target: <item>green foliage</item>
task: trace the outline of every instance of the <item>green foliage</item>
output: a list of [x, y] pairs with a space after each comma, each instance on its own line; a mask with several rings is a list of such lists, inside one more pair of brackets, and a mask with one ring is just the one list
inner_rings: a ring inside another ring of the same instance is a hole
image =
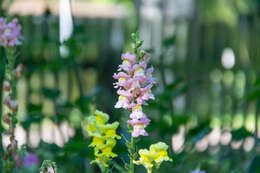
[[57, 89], [43, 88], [42, 90], [42, 94], [47, 98], [54, 101], [57, 100], [58, 96], [59, 98], [60, 93], [61, 92]]
[[56, 163], [50, 160], [44, 160], [40, 169], [41, 173], [53, 173], [51, 172], [57, 173], [57, 168]]
[[228, 0], [214, 0], [216, 1], [208, 0], [200, 0], [201, 18], [201, 19], [207, 23], [218, 22], [222, 22], [228, 25], [235, 27], [238, 22], [239, 18], [240, 15], [249, 13], [250, 8], [249, 4], [251, 3], [244, 0], [236, 0], [232, 1]]
[[[172, 148], [175, 141], [172, 136], [180, 133], [180, 129], [184, 129], [184, 142], [179, 151], [175, 152], [171, 149], [169, 154], [173, 159], [173, 163], [166, 163], [161, 166], [161, 172], [189, 172], [198, 167], [210, 173], [240, 173], [244, 172], [255, 173], [260, 172], [259, 166], [260, 158], [256, 152], [259, 141], [256, 137], [256, 132], [249, 131], [247, 127], [254, 130], [258, 120], [260, 89], [260, 80], [258, 75], [259, 57], [258, 45], [259, 19], [259, 1], [233, 0], [198, 0], [196, 5], [200, 5], [197, 12], [200, 18], [196, 22], [196, 15], [188, 19], [176, 19], [173, 23], [176, 32], [162, 41], [162, 52], [158, 63], [155, 58], [153, 63], [158, 81], [157, 87], [154, 91], [156, 99], [149, 102], [149, 106], [144, 108], [152, 122], [147, 128], [151, 137], [142, 137], [135, 141], [139, 148], [147, 148], [151, 144], [159, 140], [163, 140]], [[96, 167], [88, 165], [94, 158], [94, 152], [88, 148], [91, 140], [82, 129], [84, 119], [96, 108], [104, 110], [111, 114], [111, 121], [127, 122], [126, 112], [116, 111], [111, 106], [116, 102], [115, 91], [112, 87], [112, 76], [115, 69], [118, 57], [121, 52], [111, 48], [111, 38], [118, 40], [120, 32], [115, 29], [123, 30], [120, 37], [125, 38], [136, 26], [135, 20], [115, 19], [98, 19], [74, 18], [74, 29], [73, 36], [62, 44], [59, 43], [58, 34], [59, 30], [57, 17], [46, 14], [38, 17], [26, 16], [22, 17], [24, 37], [24, 44], [20, 49], [19, 61], [25, 65], [23, 77], [20, 81], [18, 94], [23, 95], [19, 120], [19, 125], [29, 132], [35, 124], [38, 128], [46, 120], [60, 127], [65, 121], [74, 130], [72, 135], [66, 139], [64, 146], [45, 142], [41, 140], [37, 148], [27, 145], [28, 150], [35, 152], [41, 161], [45, 159], [55, 161], [59, 167], [59, 173], [74, 172], [86, 172], [93, 173], [98, 172]], [[121, 172], [128, 161], [126, 142], [130, 138], [126, 129], [123, 125], [117, 130], [124, 138], [117, 143], [114, 150], [122, 159], [114, 159], [110, 172]], [[228, 87], [223, 81], [226, 70], [221, 65], [221, 51], [227, 46], [233, 48], [235, 55], [235, 67], [229, 70], [234, 75]], [[103, 2], [123, 5], [128, 12], [134, 11], [133, 1], [127, 0], [95, 0], [91, 2]], [[211, 125], [216, 118], [219, 122], [217, 126], [220, 130], [220, 138], [216, 145], [209, 144], [208, 136], [216, 127]], [[5, 73], [5, 59], [4, 50], [0, 48], [0, 78], [1, 84]], [[132, 48], [137, 51], [143, 43], [139, 37], [139, 32], [132, 36], [135, 43]], [[232, 130], [235, 116], [241, 113], [241, 127]], [[205, 151], [198, 151], [196, 147], [203, 138], [206, 143]], [[59, 52], [60, 46], [65, 46], [68, 51], [68, 56], [62, 57]], [[233, 136], [227, 144], [222, 143], [224, 133]], [[211, 80], [211, 74], [214, 68], [219, 72], [217, 80]], [[254, 144], [251, 149], [245, 150], [247, 141], [254, 140]], [[24, 173], [35, 172], [34, 168], [30, 170], [23, 170], [18, 168], [17, 173]], [[244, 83], [235, 75], [242, 72], [246, 79]], [[231, 143], [243, 141], [239, 148], [234, 149]], [[44, 129], [39, 128], [39, 136], [43, 139]], [[160, 1], [162, 12], [164, 16], [164, 2]], [[237, 89], [242, 91], [239, 98], [235, 93]], [[38, 82], [34, 82], [31, 77], [36, 74]], [[136, 172], [144, 172], [143, 168], [136, 168]], [[147, 50], [153, 57], [154, 49]], [[223, 117], [228, 114], [228, 123]], [[200, 107], [206, 108], [205, 111], [199, 111]], [[27, 136], [28, 141], [31, 137], [31, 131]], [[51, 110], [52, 114], [47, 115], [46, 111]], [[225, 26], [219, 31], [218, 25]], [[230, 29], [222, 29], [230, 25]], [[199, 58], [193, 58], [197, 53]], [[126, 39], [120, 41], [131, 42]], [[119, 22], [121, 27], [116, 28]], [[18, 153], [22, 158], [24, 154]], [[141, 56], [145, 52], [139, 52]], [[9, 126], [3, 123], [5, 128]], [[183, 103], [179, 104], [180, 98]], [[79, 91], [81, 86], [83, 91]]]
[[246, 131], [245, 127], [242, 127], [236, 130], [232, 130], [231, 135], [232, 133], [232, 139], [235, 141], [239, 141], [248, 137], [253, 136], [253, 134], [247, 130]]
[[163, 41], [163, 46], [166, 48], [170, 48], [168, 47], [173, 46], [176, 40], [176, 35], [174, 35], [168, 38]]
[[249, 93], [248, 94], [248, 99], [249, 101], [253, 101], [259, 99], [260, 97], [260, 79], [257, 79], [251, 89]]
[[257, 155], [254, 155], [249, 163], [248, 168], [248, 173], [259, 173], [260, 171], [260, 163], [259, 165], [260, 161], [260, 156], [256, 154]]
[[207, 135], [211, 132], [212, 129], [209, 127], [208, 122], [205, 122], [196, 127], [190, 130], [187, 136], [189, 138], [191, 138], [192, 144], [194, 146]]

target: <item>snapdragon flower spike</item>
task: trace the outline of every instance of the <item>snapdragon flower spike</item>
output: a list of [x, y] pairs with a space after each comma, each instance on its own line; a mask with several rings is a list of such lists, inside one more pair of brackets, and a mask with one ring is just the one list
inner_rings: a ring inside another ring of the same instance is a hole
[[118, 89], [117, 93], [119, 96], [118, 100], [114, 108], [123, 108], [131, 111], [130, 119], [128, 122], [133, 128], [132, 137], [144, 136], [148, 136], [148, 134], [145, 130], [145, 128], [150, 122], [146, 115], [142, 112], [142, 105], [147, 105], [147, 101], [151, 99], [155, 99], [153, 93], [152, 95], [151, 89], [155, 83], [155, 79], [152, 77], [153, 67], [148, 68], [149, 59], [148, 54], [144, 54], [141, 58], [138, 58], [137, 55], [130, 53], [124, 53], [121, 58], [123, 62], [119, 66], [118, 73], [116, 73], [112, 76], [118, 81], [114, 83], [114, 87]]
[[162, 142], [157, 142], [159, 143], [153, 144], [149, 147], [149, 150], [145, 149], [140, 149], [138, 153], [140, 154], [139, 160], [134, 160], [134, 164], [141, 165], [142, 165], [146, 168], [147, 172], [148, 173], [152, 173], [154, 169], [158, 169], [163, 162], [166, 161], [172, 161], [172, 160], [168, 155], [168, 151], [167, 153], [168, 147], [168, 145]]
[[86, 129], [89, 135], [90, 136], [94, 138], [89, 146], [94, 147], [95, 160], [90, 163], [96, 163], [102, 168], [108, 167], [109, 166], [108, 162], [113, 158], [117, 156], [117, 154], [113, 153], [112, 150], [115, 147], [116, 143], [116, 139], [120, 139], [121, 137], [120, 136], [116, 134], [116, 130], [119, 125], [119, 123], [118, 122], [108, 123], [109, 117], [109, 115], [100, 111], [96, 110], [95, 113], [87, 118], [87, 124]]
[[22, 28], [17, 18], [15, 18], [10, 22], [8, 24], [5, 18], [0, 18], [0, 45], [4, 47], [13, 47], [19, 45], [21, 45], [22, 42], [21, 41], [22, 38], [21, 31]]

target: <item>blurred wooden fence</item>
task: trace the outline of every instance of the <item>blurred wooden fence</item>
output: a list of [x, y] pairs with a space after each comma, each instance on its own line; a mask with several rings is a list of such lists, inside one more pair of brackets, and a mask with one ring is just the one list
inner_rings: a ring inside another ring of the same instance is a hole
[[[188, 113], [202, 119], [215, 118], [221, 127], [230, 126], [241, 127], [234, 124], [236, 117], [242, 117], [242, 125], [246, 125], [248, 115], [256, 124], [248, 125], [250, 129], [256, 131], [258, 118], [259, 108], [254, 101], [248, 102], [248, 94], [255, 81], [259, 76], [258, 67], [260, 59], [258, 46], [259, 40], [259, 17], [254, 14], [240, 15], [238, 21], [235, 26], [231, 26], [226, 23], [218, 21], [209, 24], [201, 19], [197, 0], [189, 15], [171, 16], [171, 8], [166, 4], [144, 4], [143, 9], [153, 10], [157, 12], [158, 21], [149, 19], [149, 16], [141, 16], [139, 22], [148, 22], [140, 31], [146, 32], [145, 40], [149, 40], [145, 48], [155, 48], [156, 52], [154, 63], [157, 68], [156, 72], [159, 77], [159, 88], [163, 88], [161, 84], [169, 85], [178, 77], [183, 77], [188, 87], [188, 92], [174, 100], [173, 106], [176, 113]], [[47, 116], [55, 116], [57, 104], [76, 101], [81, 96], [86, 96], [99, 86], [101, 90], [96, 100], [97, 106], [106, 112], [111, 113], [113, 106], [116, 101], [112, 75], [116, 70], [116, 66], [120, 63], [120, 56], [124, 43], [128, 43], [130, 34], [135, 28], [132, 24], [135, 19], [109, 18], [74, 18], [74, 34], [71, 41], [67, 44], [68, 57], [64, 58], [60, 56], [58, 17], [51, 15], [49, 10], [44, 15], [36, 16], [22, 16], [21, 21], [23, 26], [24, 44], [20, 49], [19, 60], [26, 67], [23, 76], [19, 83], [18, 89], [20, 106], [19, 115], [21, 121], [25, 120], [28, 113], [28, 105], [42, 105], [42, 113]], [[225, 69], [221, 61], [223, 50], [230, 47], [235, 55], [235, 66], [230, 69]], [[56, 99], [51, 99], [44, 97], [44, 89], [55, 89], [46, 91], [54, 92], [59, 88], [61, 95]], [[168, 47], [162, 44], [163, 40], [176, 34], [173, 44]], [[166, 15], [164, 10], [167, 6], [169, 8]], [[150, 29], [159, 24], [162, 27]], [[3, 70], [3, 61], [0, 66]], [[4, 79], [1, 75], [1, 84]], [[163, 51], [164, 57], [160, 56]]]

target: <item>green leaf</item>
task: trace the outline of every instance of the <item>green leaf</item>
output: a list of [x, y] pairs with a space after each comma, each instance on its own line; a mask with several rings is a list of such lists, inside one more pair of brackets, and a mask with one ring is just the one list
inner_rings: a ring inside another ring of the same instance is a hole
[[58, 104], [56, 105], [56, 109], [57, 113], [61, 113], [66, 114], [66, 113], [71, 111], [73, 109], [74, 105], [72, 103], [68, 102], [63, 102], [65, 103]]
[[249, 161], [248, 169], [248, 173], [260, 173], [260, 156], [258, 155], [254, 155], [250, 162]]
[[190, 118], [188, 115], [175, 115], [172, 117], [172, 121], [173, 125], [171, 126], [179, 127], [181, 125], [185, 124], [189, 122]]
[[233, 169], [231, 173], [243, 173], [237, 169], [234, 170]]
[[181, 78], [177, 78], [175, 81], [168, 85], [166, 87], [167, 90], [171, 90], [176, 89], [179, 85], [183, 83], [185, 81]]
[[176, 35], [174, 33], [174, 35], [164, 40], [163, 43], [164, 46], [167, 47], [174, 45], [176, 39]]
[[204, 122], [199, 124], [194, 128], [193, 128], [189, 131], [188, 132], [186, 136], [187, 140], [190, 140], [193, 146], [195, 146], [200, 140], [211, 132], [211, 129], [209, 125], [209, 120], [208, 120]]
[[251, 101], [256, 100], [254, 99], [260, 98], [260, 88], [258, 87], [253, 89], [249, 92], [248, 96], [248, 100]]
[[88, 114], [89, 112], [89, 106], [91, 102], [91, 97], [83, 96], [85, 97], [81, 97], [77, 99], [75, 103], [80, 109], [84, 114]]
[[245, 137], [253, 136], [253, 134], [247, 130], [246, 131], [245, 127], [242, 127], [236, 130], [232, 130], [231, 135], [232, 133], [232, 138], [234, 141], [238, 141], [247, 138]]
[[40, 123], [44, 117], [45, 116], [40, 113], [34, 114], [29, 113], [26, 117], [26, 119], [22, 122], [21, 123], [21, 124], [25, 130], [28, 130], [31, 124], [34, 123]]
[[42, 110], [42, 105], [38, 105], [30, 103], [27, 107], [28, 112], [32, 113], [33, 112], [41, 112]]
[[197, 136], [193, 139], [192, 144], [194, 146], [207, 135], [211, 132], [212, 129], [208, 126], [206, 127], [201, 131], [200, 132]]
[[42, 94], [47, 98], [54, 101], [60, 96], [60, 91], [57, 89], [43, 88], [42, 90]]
[[260, 78], [256, 79], [256, 80], [254, 84], [255, 87], [260, 86]]

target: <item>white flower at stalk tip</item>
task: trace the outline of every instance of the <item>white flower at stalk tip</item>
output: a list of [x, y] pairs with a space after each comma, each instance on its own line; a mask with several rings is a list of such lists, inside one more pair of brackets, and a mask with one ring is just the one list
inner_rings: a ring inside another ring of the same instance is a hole
[[52, 160], [44, 160], [40, 169], [40, 173], [58, 173], [56, 165], [56, 163], [51, 161]]
[[51, 173], [55, 173], [54, 169], [52, 168], [54, 167], [49, 166], [48, 168], [48, 172]]
[[49, 166], [47, 168], [47, 172], [45, 171], [41, 171], [40, 173], [55, 173], [55, 171], [53, 167]]
[[189, 173], [206, 173], [206, 171], [201, 170], [198, 168], [194, 170]]

